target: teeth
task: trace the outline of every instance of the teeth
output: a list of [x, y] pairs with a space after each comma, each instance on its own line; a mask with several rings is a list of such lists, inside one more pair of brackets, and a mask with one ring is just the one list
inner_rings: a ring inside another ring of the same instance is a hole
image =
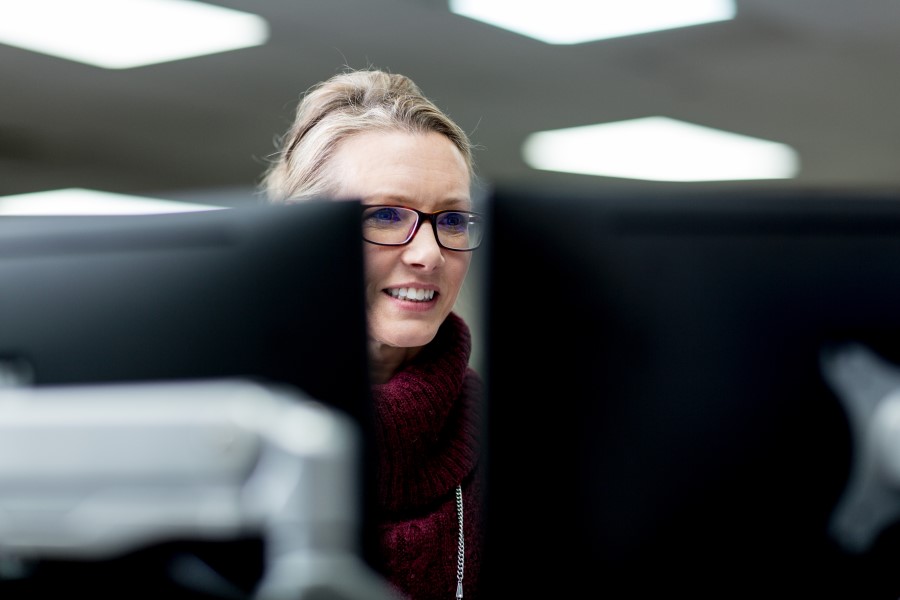
[[413, 301], [431, 301], [434, 295], [434, 291], [430, 290], [410, 288], [393, 288], [388, 291], [392, 297], [402, 299]]

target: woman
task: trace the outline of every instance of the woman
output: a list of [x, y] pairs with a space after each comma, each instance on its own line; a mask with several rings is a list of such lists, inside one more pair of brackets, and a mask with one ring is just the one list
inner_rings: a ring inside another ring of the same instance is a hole
[[429, 100], [408, 77], [376, 70], [346, 71], [309, 89], [298, 106], [294, 122], [281, 141], [281, 148], [262, 183], [270, 201], [289, 203], [316, 197], [362, 200], [365, 269], [365, 295], [376, 431], [378, 524], [383, 576], [403, 595], [414, 600], [477, 598], [480, 561], [482, 490], [478, 468], [482, 382], [468, 364], [472, 343], [467, 325], [452, 310], [483, 232], [480, 216], [472, 212], [473, 157], [468, 136]]

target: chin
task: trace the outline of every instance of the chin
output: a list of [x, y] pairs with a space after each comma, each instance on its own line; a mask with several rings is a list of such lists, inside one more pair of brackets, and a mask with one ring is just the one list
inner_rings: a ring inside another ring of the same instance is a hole
[[391, 328], [387, 331], [381, 331], [385, 335], [380, 335], [378, 331], [373, 331], [372, 337], [380, 342], [392, 347], [405, 348], [418, 348], [426, 345], [432, 341], [436, 335], [437, 331], [437, 327], [426, 327], [418, 326], [413, 328], [405, 328], [399, 327]]

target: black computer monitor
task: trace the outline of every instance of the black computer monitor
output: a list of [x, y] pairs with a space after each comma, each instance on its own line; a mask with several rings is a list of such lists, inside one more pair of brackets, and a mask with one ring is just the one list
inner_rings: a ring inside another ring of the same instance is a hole
[[[369, 498], [372, 473], [369, 387], [363, 289], [363, 270], [358, 203], [321, 200], [292, 206], [259, 206], [185, 213], [142, 215], [0, 217], [0, 379], [3, 385], [43, 388], [103, 384], [203, 381], [240, 378], [295, 390], [348, 415], [359, 428], [361, 486], [360, 547], [366, 561], [374, 561]], [[251, 587], [263, 557], [233, 552], [224, 559], [245, 589]], [[135, 581], [131, 593], [151, 583]], [[95, 588], [81, 590], [90, 595]]]
[[900, 379], [895, 373], [900, 360], [900, 195], [830, 191], [749, 191], [649, 194], [582, 193], [500, 189], [491, 197], [485, 299], [488, 494], [485, 568], [490, 592], [511, 597], [819, 597], [896, 598], [900, 592], [900, 555], [894, 519], [900, 515], [900, 488], [892, 467], [891, 420], [882, 413], [875, 437], [869, 419]]
[[358, 416], [362, 397], [367, 393], [361, 247], [356, 203], [337, 203], [324, 200], [296, 206], [263, 206], [172, 214], [28, 217], [3, 217], [0, 226], [0, 374], [29, 385], [46, 385], [245, 376], [292, 384], [320, 399]]

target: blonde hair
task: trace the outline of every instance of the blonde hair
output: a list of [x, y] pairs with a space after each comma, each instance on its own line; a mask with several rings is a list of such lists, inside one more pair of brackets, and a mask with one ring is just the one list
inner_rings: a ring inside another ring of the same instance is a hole
[[278, 141], [280, 148], [263, 177], [260, 186], [271, 202], [295, 201], [326, 195], [336, 186], [326, 167], [337, 146], [343, 140], [360, 132], [398, 130], [413, 133], [435, 132], [446, 136], [460, 150], [473, 180], [474, 172], [472, 145], [466, 133], [451, 119], [428, 99], [411, 79], [403, 75], [372, 69], [343, 72], [315, 85], [304, 94], [297, 108], [293, 124]]

